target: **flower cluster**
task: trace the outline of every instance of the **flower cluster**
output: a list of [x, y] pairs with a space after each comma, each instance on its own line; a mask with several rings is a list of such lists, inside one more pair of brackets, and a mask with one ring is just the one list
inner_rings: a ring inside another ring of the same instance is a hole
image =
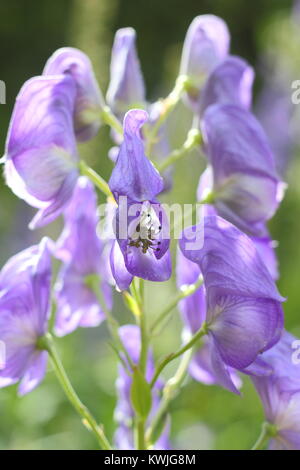
[[[132, 28], [117, 30], [112, 50], [111, 77], [105, 101], [97, 84], [90, 61], [83, 52], [72, 48], [61, 48], [48, 59], [42, 74], [25, 82], [17, 98], [11, 119], [3, 160], [6, 182], [16, 195], [39, 210], [30, 224], [31, 229], [42, 227], [63, 214], [64, 227], [56, 243], [45, 237], [39, 245], [28, 248], [10, 259], [0, 272], [0, 340], [6, 345], [6, 363], [0, 374], [0, 386], [6, 386], [20, 381], [19, 394], [27, 393], [40, 383], [46, 371], [47, 356], [50, 355], [60, 381], [72, 403], [104, 448], [110, 448], [104, 432], [76, 397], [53, 347], [52, 334], [62, 337], [80, 327], [96, 327], [106, 320], [120, 364], [118, 368], [115, 446], [120, 449], [149, 448], [168, 449], [170, 424], [167, 415], [169, 402], [178, 392], [187, 371], [195, 380], [207, 384], [217, 384], [238, 395], [242, 386], [241, 373], [250, 376], [263, 402], [267, 423], [265, 427], [266, 438], [272, 438], [270, 448], [300, 449], [300, 370], [292, 361], [292, 344], [295, 339], [283, 329], [283, 298], [278, 291], [275, 282], [279, 275], [274, 245], [266, 225], [283, 199], [285, 185], [277, 174], [274, 156], [266, 134], [251, 110], [254, 70], [243, 59], [230, 55], [230, 34], [224, 21], [212, 15], [203, 15], [194, 19], [187, 33], [183, 48], [179, 77], [169, 96], [154, 103], [147, 103], [144, 83], [135, 45], [136, 35]], [[177, 159], [184, 157], [193, 148], [206, 156], [206, 170], [200, 175], [196, 201], [204, 205], [201, 223], [184, 228], [178, 243], [176, 269], [171, 265], [171, 245], [174, 224], [170, 222], [165, 207], [159, 200], [160, 194], [172, 189], [172, 168]], [[91, 140], [103, 124], [110, 125], [113, 144], [109, 154], [114, 166], [108, 183], [82, 160], [76, 143]], [[181, 348], [155, 363], [150, 346], [153, 331], [178, 302], [184, 325]], [[154, 324], [149, 328], [144, 299], [144, 281], [166, 282], [175, 271], [178, 291], [175, 304], [157, 316]], [[193, 115], [193, 126], [183, 147], [172, 151], [168, 130], [168, 119], [176, 105], [181, 99]], [[120, 294], [137, 325], [120, 325], [112, 313], [114, 291]], [[159, 377], [164, 365], [181, 356], [180, 366], [174, 376], [166, 382]], [[107, 196], [104, 222], [99, 211], [95, 186]], [[51, 259], [60, 263], [51, 293]], [[52, 298], [55, 306], [52, 321], [48, 323]]]

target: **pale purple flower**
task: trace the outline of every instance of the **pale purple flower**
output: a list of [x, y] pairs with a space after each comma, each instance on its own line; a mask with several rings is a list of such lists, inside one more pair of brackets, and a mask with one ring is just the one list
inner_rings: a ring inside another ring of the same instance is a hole
[[144, 151], [144, 144], [140, 134], [140, 129], [147, 119], [147, 112], [140, 110], [131, 110], [124, 117], [124, 141], [121, 146], [118, 158], [109, 181], [110, 188], [118, 204], [118, 209], [116, 213], [116, 233], [119, 246], [123, 255], [126, 269], [132, 276], [136, 276], [153, 281], [165, 281], [171, 276], [171, 263], [169, 249], [169, 229], [166, 215], [156, 197], [163, 189], [163, 180], [151, 162], [146, 157]]
[[51, 256], [50, 258], [51, 242], [45, 237], [39, 245], [33, 246], [15, 255], [5, 264], [0, 273], [0, 341], [4, 342], [6, 355], [5, 366], [0, 372], [0, 387], [6, 386], [20, 382], [18, 394], [23, 395], [29, 392], [39, 384], [45, 375], [47, 360], [47, 353], [38, 348], [37, 341], [46, 333], [50, 310]]
[[104, 251], [104, 246], [97, 233], [98, 218], [97, 213], [97, 198], [92, 184], [84, 177], [80, 177], [77, 184], [72, 200], [65, 212], [65, 224], [64, 229], [57, 243], [56, 256], [62, 259], [64, 263], [58, 275], [56, 286], [56, 293], [57, 307], [55, 331], [60, 336], [70, 333], [78, 327], [92, 327], [97, 326], [104, 320], [104, 314], [97, 296], [88, 282], [90, 276], [98, 277], [98, 287], [103, 296], [103, 301], [109, 310], [112, 306], [112, 296], [107, 269], [108, 263], [106, 263], [103, 255], [108, 256]]
[[6, 182], [15, 194], [39, 210], [29, 226], [32, 228], [39, 227], [48, 223], [55, 219], [62, 211], [71, 198], [78, 175], [78, 157], [73, 127], [73, 117], [76, 88], [72, 77], [63, 75], [52, 77], [36, 77], [26, 82], [19, 93], [15, 105], [8, 133], [4, 158]]
[[252, 379], [263, 403], [266, 419], [269, 423], [275, 426], [277, 433], [271, 440], [269, 444], [269, 449], [286, 450], [300, 450], [300, 372], [299, 353], [299, 349], [300, 341], [289, 333], [284, 332], [279, 342], [271, 349], [262, 355], [263, 360], [273, 368], [273, 374], [267, 377], [253, 377]]
[[283, 325], [283, 314], [281, 304], [284, 299], [279, 294], [273, 280], [250, 238], [228, 222], [217, 216], [206, 216], [204, 220], [204, 246], [199, 246], [200, 233], [203, 229], [200, 225], [186, 229], [180, 242], [180, 247], [184, 255], [191, 261], [198, 265], [203, 276], [206, 295], [206, 325], [210, 342], [212, 346], [211, 359], [214, 370], [218, 377], [218, 383], [235, 392], [237, 391], [228, 372], [228, 366], [241, 371], [260, 374], [267, 373], [270, 368], [265, 367], [259, 357], [261, 353], [269, 349], [279, 340]]
[[[115, 411], [115, 419], [118, 425], [114, 438], [116, 446], [119, 450], [134, 450], [134, 438], [133, 425], [134, 411], [131, 404], [130, 395], [130, 391], [132, 382], [132, 378], [126, 370], [123, 365], [119, 365], [118, 376], [116, 384], [118, 399]], [[119, 335], [133, 363], [137, 365], [139, 360], [141, 344], [140, 335], [140, 331], [138, 327], [134, 325], [124, 325], [119, 330]], [[158, 409], [160, 398], [160, 394], [163, 384], [160, 380], [153, 388], [152, 395], [152, 408], [150, 412], [149, 421]], [[168, 437], [169, 427], [167, 423], [154, 447], [157, 450], [164, 450], [169, 448], [169, 442]], [[150, 381], [154, 372], [154, 363], [152, 354], [150, 350], [147, 364], [146, 375], [146, 379]]]
[[110, 70], [110, 82], [106, 97], [108, 104], [116, 115], [122, 119], [127, 111], [131, 108], [134, 108], [145, 105], [145, 91], [144, 82], [135, 46], [136, 38], [136, 33], [134, 29], [129, 27], [120, 29], [116, 32], [112, 52]]
[[254, 77], [254, 73], [253, 68], [242, 59], [234, 56], [230, 56], [214, 69], [208, 78], [206, 83], [200, 96], [200, 102], [199, 111], [202, 115], [207, 107], [213, 104], [231, 104], [240, 106], [246, 109], [251, 108], [252, 96], [252, 88]]
[[265, 223], [272, 217], [282, 199], [285, 185], [279, 179], [275, 167], [275, 161], [266, 136], [261, 126], [252, 114], [238, 106], [228, 105], [212, 105], [205, 111], [202, 122], [202, 130], [206, 154], [211, 166], [202, 177], [205, 181], [205, 186], [212, 186], [214, 204], [219, 214], [250, 235], [261, 237], [266, 235]]
[[102, 95], [95, 77], [92, 65], [88, 57], [81, 51], [75, 48], [65, 47], [57, 50], [48, 60], [43, 71], [44, 76], [65, 74], [70, 75], [74, 80], [76, 87], [76, 96], [74, 114], [74, 125], [76, 137], [78, 141], [85, 141], [94, 137], [97, 133], [101, 124], [101, 111], [104, 105], [104, 101]]
[[180, 73], [188, 76], [191, 83], [191, 88], [187, 95], [187, 102], [197, 114], [199, 106], [199, 100], [200, 92], [207, 78], [214, 68], [224, 60], [229, 52], [230, 42], [230, 35], [226, 23], [219, 17], [212, 15], [202, 15], [195, 18], [192, 22], [187, 32], [183, 48], [180, 69]]

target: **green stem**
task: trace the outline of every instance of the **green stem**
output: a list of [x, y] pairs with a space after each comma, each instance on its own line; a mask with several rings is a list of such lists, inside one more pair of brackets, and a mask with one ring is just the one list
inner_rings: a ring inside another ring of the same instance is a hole
[[266, 446], [266, 445], [270, 438], [276, 436], [277, 432], [277, 431], [274, 425], [267, 422], [264, 422], [262, 425], [261, 433], [258, 439], [254, 445], [251, 450], [263, 450]]
[[137, 418], [137, 425], [136, 429], [137, 437], [137, 446], [136, 444], [137, 450], [144, 450], [146, 449], [145, 438], [145, 421], [139, 418]]
[[117, 132], [122, 135], [123, 135], [123, 129], [122, 125], [116, 117], [108, 106], [104, 106], [101, 111], [101, 117], [103, 121]]
[[141, 343], [140, 362], [139, 360], [141, 373], [145, 375], [147, 362], [148, 346], [148, 338], [147, 325], [144, 304], [144, 281], [141, 279], [139, 279], [139, 291], [140, 307], [140, 311], [139, 322], [141, 334]]
[[205, 322], [200, 329], [194, 334], [188, 342], [188, 343], [181, 347], [177, 352], [173, 353], [170, 354], [163, 359], [157, 367], [150, 384], [151, 388], [154, 386], [159, 376], [164, 368], [172, 361], [179, 357], [194, 346], [198, 341], [201, 338], [207, 334], [207, 326]]
[[164, 389], [163, 393], [163, 397], [157, 412], [154, 417], [152, 422], [146, 434], [146, 441], [148, 446], [153, 445], [159, 436], [157, 436], [157, 430], [161, 428], [161, 424], [168, 410], [170, 403], [179, 391], [180, 388], [185, 378], [188, 366], [193, 353], [193, 347], [191, 349], [185, 352], [181, 360], [178, 368], [175, 374], [167, 383]]
[[189, 84], [189, 80], [187, 76], [181, 74], [177, 79], [174, 87], [170, 94], [161, 102], [162, 106], [162, 111], [159, 117], [151, 128], [148, 132], [146, 136], [147, 140], [146, 150], [146, 154], [150, 155], [153, 144], [156, 142], [158, 131], [172, 111], [173, 111], [180, 99]]
[[184, 143], [181, 148], [176, 150], [172, 151], [158, 167], [158, 171], [162, 172], [171, 165], [186, 155], [190, 152], [196, 147], [200, 146], [202, 140], [202, 136], [199, 130], [192, 128], [188, 133], [187, 137]]
[[179, 292], [170, 303], [157, 317], [153, 323], [150, 329], [150, 332], [154, 335], [155, 331], [161, 322], [162, 322], [166, 319], [181, 300], [193, 294], [203, 283], [203, 278], [201, 275], [198, 280], [193, 284], [188, 285], [184, 287], [184, 289]]
[[87, 176], [95, 185], [98, 189], [108, 197], [113, 197], [107, 182], [95, 171], [91, 168], [82, 160], [79, 163], [79, 167], [81, 174]]
[[96, 421], [87, 408], [81, 401], [77, 395], [66, 373], [54, 344], [52, 336], [48, 333], [39, 340], [39, 347], [47, 351], [51, 359], [55, 373], [68, 399], [82, 419], [84, 424], [88, 429], [93, 431], [102, 449], [107, 450], [112, 449], [101, 426], [98, 425]]

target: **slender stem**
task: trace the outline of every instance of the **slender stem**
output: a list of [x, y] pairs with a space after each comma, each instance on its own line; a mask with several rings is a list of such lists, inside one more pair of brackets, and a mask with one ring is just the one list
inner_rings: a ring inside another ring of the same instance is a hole
[[170, 94], [166, 98], [161, 101], [162, 106], [162, 110], [159, 117], [151, 128], [148, 132], [146, 136], [147, 140], [146, 150], [146, 154], [150, 155], [153, 144], [156, 142], [158, 131], [172, 111], [173, 111], [180, 99], [182, 95], [187, 88], [189, 81], [188, 77], [184, 75], [180, 75], [177, 79], [174, 87]]
[[170, 403], [178, 392], [185, 378], [188, 366], [193, 353], [193, 347], [191, 349], [185, 352], [181, 360], [178, 368], [175, 374], [167, 383], [164, 389], [163, 393], [163, 397], [159, 407], [146, 434], [147, 445], [153, 445], [157, 439], [155, 438], [157, 430], [159, 429], [162, 421], [168, 410]]
[[39, 348], [47, 350], [52, 361], [53, 367], [57, 377], [66, 395], [70, 402], [81, 417], [85, 425], [88, 429], [93, 431], [102, 449], [107, 450], [112, 449], [101, 426], [98, 425], [96, 421], [87, 408], [81, 401], [77, 395], [66, 373], [54, 344], [52, 336], [49, 333], [39, 340]]
[[163, 359], [158, 365], [156, 370], [150, 383], [150, 386], [153, 387], [162, 371], [170, 362], [179, 357], [195, 345], [200, 338], [207, 334], [207, 325], [204, 323], [200, 329], [193, 335], [188, 343], [181, 347], [177, 352], [173, 353], [170, 354]]
[[262, 425], [261, 433], [258, 439], [254, 445], [251, 450], [263, 450], [265, 447], [270, 438], [276, 436], [277, 432], [277, 431], [274, 425], [267, 422], [264, 422]]
[[146, 449], [145, 438], [145, 421], [139, 418], [137, 418], [137, 426], [136, 430], [137, 436], [137, 449], [140, 450], [144, 450]]
[[123, 135], [123, 129], [122, 125], [116, 117], [108, 106], [104, 106], [101, 111], [101, 117], [103, 121], [117, 132], [122, 135]]
[[113, 197], [107, 182], [95, 171], [91, 168], [82, 160], [79, 163], [79, 167], [81, 174], [87, 176], [95, 185], [98, 189], [108, 197]]
[[167, 318], [172, 311], [177, 305], [181, 300], [193, 294], [203, 283], [203, 278], [201, 275], [198, 280], [193, 284], [187, 285], [184, 289], [179, 291], [179, 292], [170, 303], [157, 317], [153, 323], [149, 331], [153, 334], [161, 322]]
[[192, 128], [188, 133], [187, 137], [182, 147], [171, 152], [164, 160], [158, 168], [159, 171], [162, 172], [171, 165], [186, 155], [192, 150], [196, 147], [200, 146], [202, 139], [201, 132], [197, 129]]
[[140, 285], [139, 291], [141, 300], [140, 307], [140, 313], [141, 313], [139, 318], [141, 334], [141, 342], [140, 363], [140, 368], [142, 373], [145, 374], [146, 372], [147, 361], [148, 347], [148, 339], [147, 324], [145, 311], [144, 304], [144, 282], [141, 278], [139, 281]]

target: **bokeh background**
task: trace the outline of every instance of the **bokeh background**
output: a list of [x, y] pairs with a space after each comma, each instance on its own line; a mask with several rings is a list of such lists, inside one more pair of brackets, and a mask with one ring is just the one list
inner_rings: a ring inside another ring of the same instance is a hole
[[[256, 74], [254, 107], [270, 136], [278, 161], [278, 167], [289, 185], [284, 202], [270, 225], [271, 232], [278, 245], [281, 276], [279, 282], [280, 292], [288, 298], [285, 305], [286, 325], [294, 334], [300, 335], [300, 217], [300, 169], [298, 129], [300, 125], [299, 110], [291, 102], [291, 82], [300, 78], [300, 9], [299, 4], [288, 0], [259, 0], [248, 2], [241, 0], [83, 0], [42, 0], [12, 0], [0, 3], [0, 79], [5, 81], [7, 89], [6, 104], [0, 106], [0, 148], [4, 149], [5, 138], [16, 94], [25, 80], [41, 73], [45, 62], [55, 49], [64, 46], [79, 47], [91, 57], [101, 88], [105, 93], [109, 77], [110, 50], [115, 32], [119, 27], [132, 26], [137, 30], [138, 38], [137, 46], [147, 87], [148, 99], [152, 101], [169, 93], [177, 76], [183, 39], [190, 23], [196, 15], [207, 13], [219, 15], [228, 23], [232, 36], [232, 52], [242, 56], [255, 67]], [[256, 439], [263, 417], [261, 405], [249, 381], [245, 379], [242, 398], [216, 387], [206, 387], [190, 380], [172, 404], [172, 440], [174, 448], [207, 449], [248, 449]], [[50, 367], [47, 377], [38, 389], [21, 399], [17, 397], [16, 387], [0, 390], [0, 449], [91, 449], [95, 447], [95, 440], [83, 427], [64, 396]], [[57, 341], [63, 360], [78, 393], [104, 425], [110, 438], [114, 433], [113, 412], [116, 398], [114, 385], [117, 374], [116, 358], [108, 343], [107, 329], [103, 325], [97, 329], [81, 330]], [[38, 240], [45, 233], [55, 237], [60, 233], [61, 220], [46, 229], [32, 233], [26, 227], [34, 211], [8, 191], [2, 177], [0, 185], [0, 257], [1, 265], [13, 254]], [[176, 167], [174, 189], [164, 200], [175, 202], [194, 202], [196, 188], [203, 163], [194, 153]], [[80, 148], [81, 154], [106, 178], [113, 167], [107, 156], [110, 145], [108, 129], [104, 127], [93, 142]], [[172, 318], [162, 335], [154, 340], [153, 346], [156, 357], [171, 351], [179, 345], [181, 322], [178, 314], [175, 310]], [[174, 295], [175, 285], [172, 280], [159, 286], [147, 285], [146, 296], [147, 315], [154, 316]], [[174, 147], [180, 146], [190, 123], [190, 115], [180, 106], [170, 126], [170, 138]], [[116, 296], [114, 312], [122, 323], [134, 321]], [[165, 371], [167, 377], [172, 373], [172, 366]]]

